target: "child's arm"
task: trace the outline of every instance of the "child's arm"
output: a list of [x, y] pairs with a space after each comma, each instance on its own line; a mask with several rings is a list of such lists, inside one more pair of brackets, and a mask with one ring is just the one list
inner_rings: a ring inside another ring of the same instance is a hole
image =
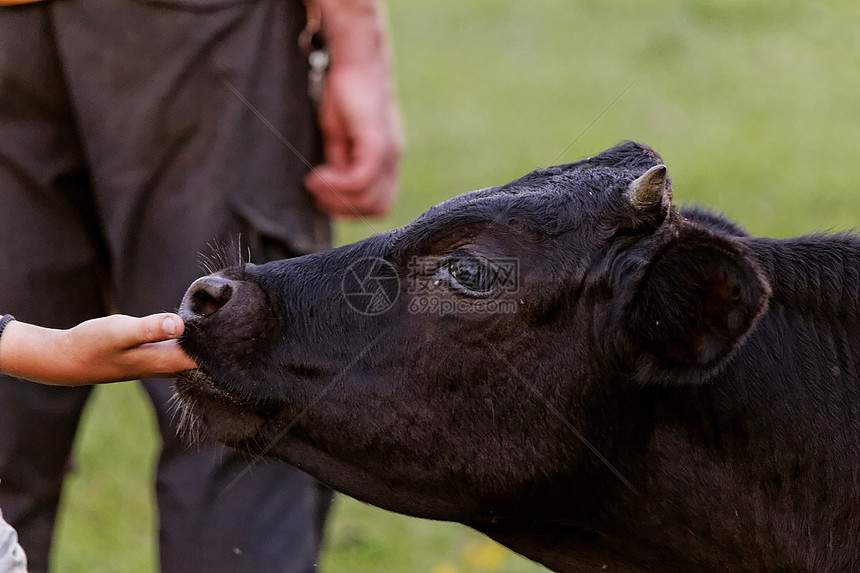
[[17, 321], [9, 322], [0, 335], [0, 373], [50, 384], [71, 385], [88, 384], [154, 377], [170, 377], [177, 372], [197, 368], [196, 364], [181, 349], [176, 340], [184, 331], [184, 323], [177, 314], [162, 313], [141, 318], [119, 315], [114, 315], [87, 321], [67, 330], [49, 329]]

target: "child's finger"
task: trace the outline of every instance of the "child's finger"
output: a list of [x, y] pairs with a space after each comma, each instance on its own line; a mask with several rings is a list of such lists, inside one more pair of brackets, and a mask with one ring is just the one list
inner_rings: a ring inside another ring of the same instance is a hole
[[134, 345], [138, 345], [146, 343], [163, 341], [178, 338], [184, 330], [184, 322], [178, 315], [171, 313], [160, 313], [136, 319], [137, 323], [137, 327], [136, 332], [138, 337]]
[[197, 365], [184, 351], [175, 340], [169, 340], [144, 345], [130, 350], [128, 355], [130, 359], [141, 368], [136, 377], [141, 378], [160, 377], [171, 378], [181, 371], [196, 369]]

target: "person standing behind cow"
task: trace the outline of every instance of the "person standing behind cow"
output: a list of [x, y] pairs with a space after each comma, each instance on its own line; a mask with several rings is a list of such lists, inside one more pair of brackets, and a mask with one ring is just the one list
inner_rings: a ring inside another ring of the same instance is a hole
[[[298, 42], [306, 23], [305, 6], [297, 0], [61, 0], [0, 8], [0, 298], [6, 311], [27, 322], [63, 329], [113, 310], [139, 316], [175, 307], [187, 286], [198, 276], [198, 253], [208, 251], [213, 238], [228, 243], [241, 234], [242, 249], [256, 262], [310, 252], [330, 245], [328, 216], [356, 216], [384, 214], [394, 197], [402, 139], [391, 79], [386, 27], [379, 3], [368, 0], [321, 0], [313, 7], [321, 14], [332, 59], [318, 115], [308, 96], [308, 59]], [[190, 449], [177, 437], [168, 405], [172, 392], [167, 385], [145, 379], [144, 386], [153, 403], [163, 441], [156, 486], [160, 519], [160, 564], [163, 572], [278, 571], [306, 573], [315, 568], [326, 501], [311, 478], [282, 463], [260, 463], [234, 484], [249, 460], [214, 443]], [[46, 571], [58, 501], [72, 441], [91, 387], [52, 388], [4, 378], [0, 388], [0, 503], [27, 549], [32, 572]]]

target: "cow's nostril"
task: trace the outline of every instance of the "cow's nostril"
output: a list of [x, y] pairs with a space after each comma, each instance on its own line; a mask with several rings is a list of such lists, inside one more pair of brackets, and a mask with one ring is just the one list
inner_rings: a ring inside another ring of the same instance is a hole
[[228, 302], [233, 290], [228, 287], [224, 287], [218, 294], [218, 296], [214, 296], [210, 293], [205, 291], [199, 291], [193, 294], [191, 298], [191, 303], [192, 311], [196, 314], [204, 316], [208, 316], [216, 312]]
[[179, 312], [184, 318], [207, 317], [217, 312], [229, 302], [234, 293], [234, 284], [231, 280], [217, 276], [208, 276], [197, 280], [189, 288], [184, 298]]

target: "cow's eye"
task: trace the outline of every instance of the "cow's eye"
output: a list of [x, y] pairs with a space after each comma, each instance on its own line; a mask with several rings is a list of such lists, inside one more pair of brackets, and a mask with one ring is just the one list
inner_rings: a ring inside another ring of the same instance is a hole
[[488, 294], [496, 284], [498, 276], [490, 262], [465, 253], [455, 253], [448, 261], [446, 266], [450, 279], [449, 284], [456, 290], [466, 291], [475, 294]]

